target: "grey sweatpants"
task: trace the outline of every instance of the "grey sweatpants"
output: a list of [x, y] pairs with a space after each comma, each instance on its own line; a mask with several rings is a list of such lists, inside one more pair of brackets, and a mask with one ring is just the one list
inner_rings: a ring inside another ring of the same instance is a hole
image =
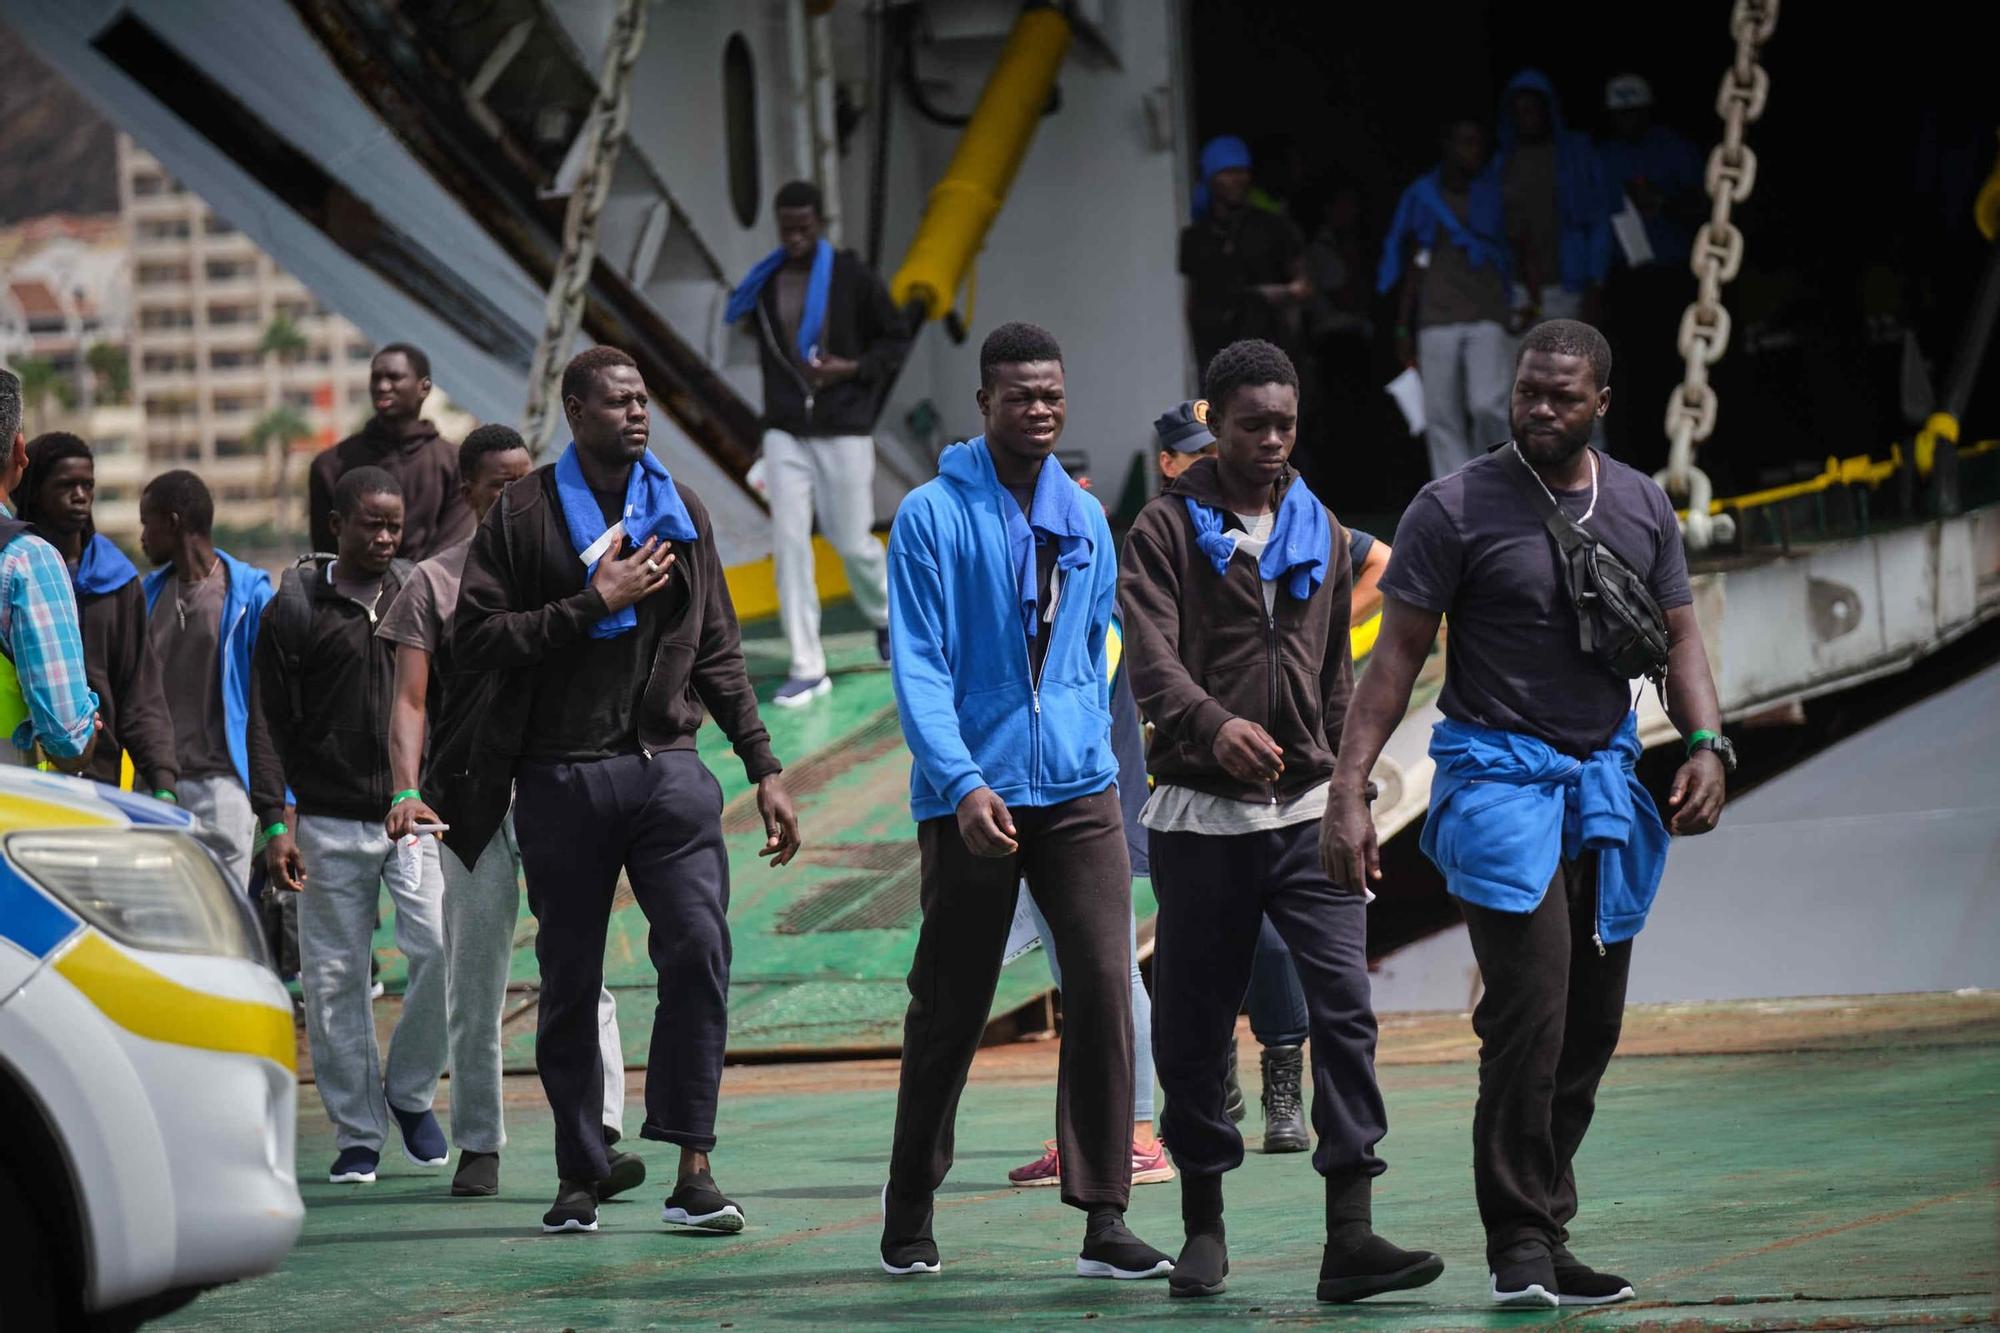
[[[341, 1149], [360, 1147], [380, 1152], [391, 1127], [383, 1097], [404, 1111], [429, 1109], [446, 1059], [445, 967], [441, 925], [442, 878], [437, 846], [428, 839], [402, 847], [391, 843], [380, 821], [302, 815], [296, 835], [307, 878], [299, 903], [301, 980], [315, 1080]], [[380, 893], [387, 886], [395, 911], [395, 939], [409, 967], [402, 1013], [394, 1030], [386, 1063], [381, 1059], [370, 997], [370, 955]]]
[[180, 778], [176, 788], [180, 806], [196, 820], [191, 834], [214, 853], [233, 875], [238, 892], [246, 891], [251, 869], [255, 821], [247, 791], [233, 775], [220, 775], [209, 778]]
[[[444, 878], [444, 937], [448, 963], [447, 998], [451, 1079], [451, 1139], [462, 1151], [498, 1152], [506, 1142], [502, 1110], [502, 1021], [520, 903], [521, 861], [511, 809], [471, 870], [449, 848], [440, 852]], [[599, 995], [597, 1031], [604, 1074], [603, 1124], [614, 1135], [622, 1135], [625, 1069], [613, 995], [606, 987]]]

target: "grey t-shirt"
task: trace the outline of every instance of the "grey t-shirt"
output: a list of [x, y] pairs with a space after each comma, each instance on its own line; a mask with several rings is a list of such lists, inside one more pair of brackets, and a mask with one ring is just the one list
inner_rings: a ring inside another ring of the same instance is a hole
[[406, 582], [376, 628], [377, 636], [398, 644], [414, 647], [435, 656], [442, 644], [456, 602], [471, 541], [469, 537], [418, 564], [411, 578]]
[[[1494, 264], [1474, 267], [1465, 251], [1451, 241], [1443, 228], [1439, 227], [1419, 289], [1417, 317], [1418, 328], [1485, 321], [1504, 323], [1508, 316], [1508, 296], [1504, 280]], [[1462, 223], [1469, 217], [1469, 192], [1453, 192], [1440, 185], [1440, 195]]]
[[[1608, 742], [1633, 704], [1631, 685], [1583, 652], [1559, 551], [1532, 502], [1533, 475], [1511, 447], [1501, 447], [1425, 487], [1402, 517], [1380, 586], [1385, 596], [1449, 618], [1446, 681], [1438, 706], [1447, 717], [1537, 737], [1572, 757], [1584, 758]], [[1645, 475], [1594, 450], [1599, 470], [1598, 497], [1585, 528], [1641, 575], [1664, 611], [1692, 602], [1685, 555], [1674, 512], [1663, 491]], [[1564, 512], [1581, 521], [1591, 502], [1588, 484], [1578, 490], [1552, 492]]]
[[189, 780], [237, 774], [230, 752], [220, 688], [221, 618], [226, 601], [229, 574], [219, 559], [208, 578], [186, 583], [170, 576], [155, 601], [148, 623], [148, 638], [160, 666], [166, 704], [173, 727], [180, 776]]

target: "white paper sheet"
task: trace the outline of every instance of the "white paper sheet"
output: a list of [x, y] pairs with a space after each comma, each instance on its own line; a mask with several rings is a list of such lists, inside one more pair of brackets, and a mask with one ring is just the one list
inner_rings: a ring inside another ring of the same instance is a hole
[[1409, 433], [1414, 436], [1423, 433], [1425, 426], [1422, 383], [1416, 368], [1406, 368], [1384, 386], [1385, 390], [1394, 401], [1409, 425]]

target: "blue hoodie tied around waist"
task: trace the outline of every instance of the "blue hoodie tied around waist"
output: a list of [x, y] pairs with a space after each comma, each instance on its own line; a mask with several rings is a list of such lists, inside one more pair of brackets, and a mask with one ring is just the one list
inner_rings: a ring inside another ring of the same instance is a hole
[[[1283, 496], [1266, 545], [1258, 559], [1260, 579], [1280, 583], [1294, 600], [1307, 602], [1324, 579], [1332, 536], [1325, 510], [1300, 477], [1295, 477]], [[1221, 511], [1189, 496], [1183, 498], [1195, 530], [1197, 545], [1208, 558], [1218, 576], [1226, 576], [1237, 545], [1237, 532], [1224, 529]]]
[[[835, 251], [830, 242], [822, 238], [817, 243], [796, 340], [796, 348], [801, 364], [814, 361], [828, 307]], [[725, 322], [733, 325], [754, 309], [765, 284], [786, 261], [786, 251], [780, 246], [768, 254], [750, 269], [741, 283], [732, 291], [725, 309]]]
[[[697, 539], [697, 531], [666, 467], [648, 450], [629, 470], [623, 509], [624, 536], [636, 547], [653, 537], [689, 543]], [[610, 530], [582, 472], [575, 442], [571, 442], [556, 464], [555, 474], [558, 496], [573, 546], [581, 558]], [[638, 625], [636, 608], [630, 605], [597, 621], [588, 632], [595, 639], [617, 638]], [[607, 550], [586, 563], [586, 583], [593, 575]]]
[[[1115, 783], [1119, 767], [1111, 745], [1106, 640], [1116, 603], [1116, 565], [1110, 530], [1100, 505], [1051, 458], [1044, 462], [1028, 516], [999, 481], [983, 436], [945, 449], [937, 477], [906, 496], [892, 526], [889, 550], [890, 635], [896, 646], [891, 669], [903, 733], [912, 754], [911, 810], [917, 821], [952, 814], [966, 795], [984, 784], [1011, 806], [1046, 806], [1102, 791]], [[1057, 542], [1063, 576], [1050, 624], [1041, 625], [1034, 595], [1034, 528]], [[1039, 682], [1031, 678], [1026, 635], [1043, 630], [1050, 634]]]
[[[219, 683], [227, 744], [236, 775], [246, 791], [249, 786], [246, 739], [253, 653], [263, 611], [274, 595], [269, 574], [218, 549], [213, 553], [224, 567], [227, 583], [219, 627]], [[165, 565], [144, 576], [143, 584], [149, 616], [175, 572], [172, 565]]]
[[1467, 218], [1462, 222], [1443, 198], [1439, 167], [1425, 174], [1405, 189], [1386, 235], [1377, 277], [1377, 293], [1389, 293], [1401, 278], [1408, 252], [1433, 250], [1442, 240], [1463, 250], [1472, 268], [1495, 267], [1505, 283], [1512, 280], [1511, 253], [1507, 244], [1503, 194], [1496, 166], [1490, 162], [1468, 185]]
[[1603, 282], [1609, 271], [1613, 243], [1602, 170], [1596, 147], [1587, 135], [1568, 129], [1553, 84], [1540, 70], [1529, 68], [1516, 73], [1503, 90], [1498, 120], [1499, 153], [1495, 163], [1503, 180], [1505, 159], [1516, 147], [1518, 132], [1513, 113], [1513, 97], [1522, 90], [1540, 92], [1547, 102], [1556, 154], [1557, 212], [1561, 229], [1560, 247], [1561, 285], [1574, 293]]
[[1450, 894], [1474, 905], [1510, 913], [1531, 913], [1540, 903], [1560, 859], [1574, 859], [1586, 849], [1598, 852], [1598, 938], [1603, 945], [1630, 939], [1642, 929], [1665, 868], [1669, 836], [1651, 797], [1632, 772], [1640, 752], [1635, 714], [1629, 714], [1608, 745], [1581, 762], [1532, 737], [1450, 719], [1437, 723], [1429, 751], [1437, 767], [1419, 847], [1444, 874]]

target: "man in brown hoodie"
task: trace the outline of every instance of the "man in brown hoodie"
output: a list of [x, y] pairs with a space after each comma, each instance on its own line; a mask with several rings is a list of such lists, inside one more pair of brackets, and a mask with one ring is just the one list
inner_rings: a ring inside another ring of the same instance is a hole
[[309, 522], [314, 552], [333, 551], [333, 493], [342, 474], [363, 465], [382, 468], [398, 481], [405, 501], [405, 521], [398, 556], [414, 562], [425, 560], [469, 537], [475, 523], [461, 493], [457, 468], [457, 446], [441, 437], [434, 424], [419, 415], [432, 387], [429, 358], [419, 349], [406, 343], [391, 343], [379, 350], [371, 361], [370, 386], [375, 413], [361, 431], [316, 455], [309, 473]]
[[1347, 637], [1353, 568], [1345, 533], [1289, 464], [1298, 421], [1298, 378], [1291, 360], [1271, 343], [1244, 339], [1221, 350], [1207, 367], [1204, 387], [1219, 455], [1198, 460], [1143, 509], [1129, 534], [1119, 574], [1126, 656], [1140, 710], [1156, 727], [1147, 762], [1157, 785], [1144, 813], [1159, 909], [1155, 958], [1155, 1055], [1167, 1105], [1160, 1128], [1182, 1177], [1186, 1243], [1168, 1280], [1175, 1296], [1210, 1296], [1222, 1292], [1228, 1268], [1220, 1177], [1243, 1160], [1242, 1136], [1224, 1110], [1227, 1055], [1265, 916], [1288, 944], [1304, 987], [1314, 1059], [1315, 1166], [1326, 1179], [1327, 1242], [1317, 1292], [1322, 1301], [1345, 1302], [1430, 1283], [1443, 1271], [1437, 1254], [1397, 1248], [1371, 1231], [1372, 1178], [1386, 1168], [1373, 1149], [1386, 1132], [1386, 1111], [1372, 1070], [1376, 1031], [1366, 972], [1366, 889], [1329, 880], [1318, 855], [1319, 827], [1353, 677]]

